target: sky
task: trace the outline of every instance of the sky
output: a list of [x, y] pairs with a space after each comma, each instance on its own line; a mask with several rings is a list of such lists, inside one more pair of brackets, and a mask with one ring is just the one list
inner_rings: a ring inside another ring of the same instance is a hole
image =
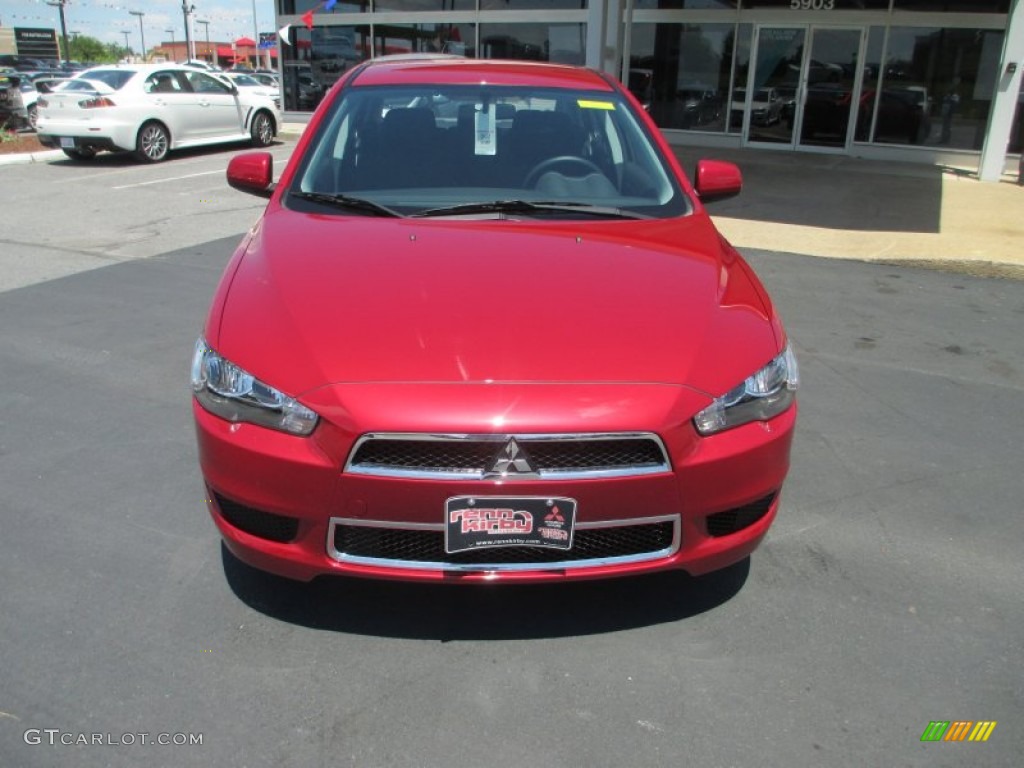
[[[141, 11], [145, 14], [142, 19], [147, 50], [158, 44], [173, 39], [167, 30], [173, 28], [175, 41], [184, 41], [184, 19], [181, 0], [66, 0], [64, 12], [68, 34], [77, 33], [93, 37], [105, 43], [125, 44], [124, 31], [128, 31], [128, 44], [135, 53], [140, 50], [139, 18], [128, 11]], [[229, 42], [242, 37], [252, 38], [254, 34], [254, 5], [259, 32], [274, 32], [274, 0], [189, 0], [189, 4], [195, 6], [194, 19], [208, 21], [209, 38], [211, 42]], [[0, 27], [19, 27], [54, 28], [60, 37], [59, 9], [48, 4], [47, 0], [0, 0]], [[197, 39], [205, 41], [207, 27], [194, 23], [194, 32]]]

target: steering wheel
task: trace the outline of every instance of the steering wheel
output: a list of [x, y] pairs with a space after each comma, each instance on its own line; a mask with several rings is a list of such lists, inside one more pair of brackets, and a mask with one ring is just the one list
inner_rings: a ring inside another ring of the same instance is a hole
[[533, 187], [537, 180], [546, 172], [559, 165], [571, 165], [584, 170], [586, 173], [596, 173], [604, 176], [603, 172], [596, 164], [582, 157], [570, 155], [564, 155], [548, 158], [535, 165], [525, 177], [523, 184], [526, 188]]

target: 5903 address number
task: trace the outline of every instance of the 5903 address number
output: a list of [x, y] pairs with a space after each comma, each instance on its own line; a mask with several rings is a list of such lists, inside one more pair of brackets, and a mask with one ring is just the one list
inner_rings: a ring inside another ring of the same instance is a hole
[[835, 0], [790, 0], [790, 8], [793, 10], [833, 10], [835, 7]]

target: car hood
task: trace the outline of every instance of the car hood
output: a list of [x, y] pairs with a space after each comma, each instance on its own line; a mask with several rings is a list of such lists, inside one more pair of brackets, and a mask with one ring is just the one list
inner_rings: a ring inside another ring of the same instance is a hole
[[675, 220], [542, 222], [452, 219], [415, 220], [306, 214], [271, 207], [235, 256], [234, 275], [224, 300], [216, 302], [207, 325], [207, 340], [225, 356], [268, 383], [296, 396], [329, 384], [372, 382], [664, 383], [686, 385], [706, 393], [721, 394], [768, 361], [779, 349], [767, 300], [755, 277], [702, 213]]

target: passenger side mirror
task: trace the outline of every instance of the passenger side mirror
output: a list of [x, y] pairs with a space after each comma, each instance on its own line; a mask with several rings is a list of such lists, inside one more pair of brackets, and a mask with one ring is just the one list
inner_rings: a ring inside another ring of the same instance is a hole
[[703, 203], [726, 199], [738, 195], [742, 188], [742, 175], [739, 168], [734, 163], [714, 160], [702, 160], [698, 162], [695, 177], [695, 190]]
[[736, 197], [743, 185], [743, 176], [736, 165], [718, 160], [701, 160], [697, 165], [697, 169], [693, 179], [693, 186], [701, 203], [711, 203], [717, 200], [723, 200]]
[[226, 175], [228, 184], [235, 189], [262, 197], [269, 198], [273, 193], [275, 186], [273, 182], [273, 162], [272, 155], [267, 152], [249, 152], [233, 157], [229, 162]]

